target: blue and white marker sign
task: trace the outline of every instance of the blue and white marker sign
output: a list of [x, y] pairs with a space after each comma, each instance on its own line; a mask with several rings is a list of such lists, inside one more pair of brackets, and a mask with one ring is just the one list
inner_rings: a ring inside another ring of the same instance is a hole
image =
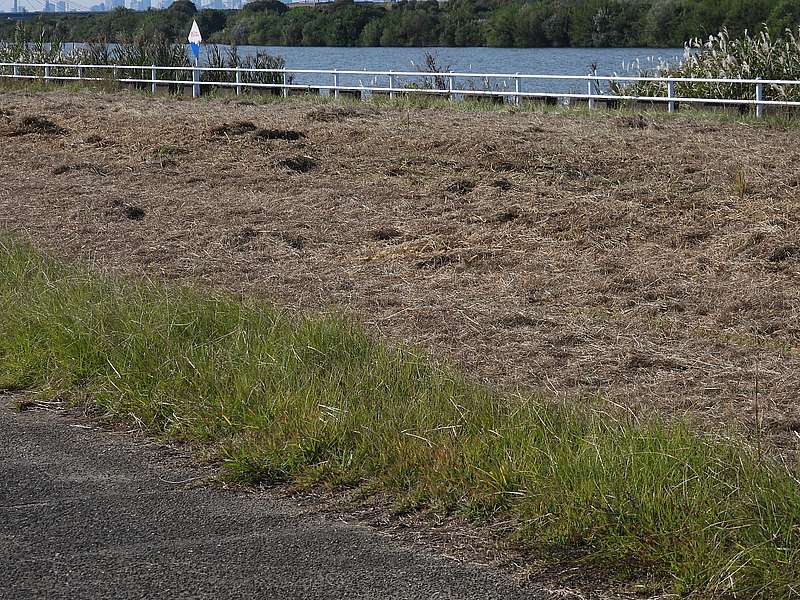
[[202, 36], [196, 21], [193, 20], [192, 27], [188, 36], [188, 40], [191, 46], [191, 49], [195, 59], [199, 59], [200, 49], [200, 45], [202, 41]]
[[202, 41], [202, 37], [197, 23], [193, 20], [192, 27], [188, 36], [188, 40], [191, 46], [191, 49], [194, 56], [193, 80], [192, 93], [193, 97], [196, 98], [200, 96], [200, 74], [199, 65], [200, 45]]

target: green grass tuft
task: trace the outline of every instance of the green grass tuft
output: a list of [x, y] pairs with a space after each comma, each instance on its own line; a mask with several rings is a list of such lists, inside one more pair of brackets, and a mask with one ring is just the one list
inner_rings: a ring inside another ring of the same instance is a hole
[[224, 462], [224, 476], [243, 483], [276, 483], [291, 480], [323, 482], [337, 486], [364, 485], [393, 494], [399, 512], [428, 506], [482, 520], [503, 516], [520, 523], [515, 536], [541, 555], [605, 566], [612, 576], [629, 577], [681, 594], [774, 598], [795, 597], [800, 579], [800, 485], [792, 472], [741, 447], [702, 438], [678, 424], [641, 423], [611, 416], [584, 404], [554, 404], [535, 394], [510, 395], [470, 382], [453, 370], [438, 367], [414, 350], [389, 348], [344, 319], [294, 317], [261, 302], [152, 282], [109, 279], [51, 261], [23, 244], [5, 239], [0, 246], [0, 387], [75, 393], [89, 398], [108, 415], [138, 421], [154, 434], [206, 445]]

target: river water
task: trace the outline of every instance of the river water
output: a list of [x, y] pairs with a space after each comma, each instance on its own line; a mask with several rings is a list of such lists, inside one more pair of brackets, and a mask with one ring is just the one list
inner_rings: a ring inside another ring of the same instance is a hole
[[[424, 68], [426, 52], [434, 56], [439, 69], [475, 73], [503, 73], [577, 75], [587, 75], [594, 64], [601, 75], [637, 73], [639, 69], [654, 69], [661, 61], [675, 62], [684, 54], [682, 49], [623, 48], [618, 49], [574, 48], [537, 48], [527, 49], [503, 48], [371, 48], [240, 46], [239, 51], [243, 56], [262, 52], [282, 56], [288, 69], [327, 69], [381, 71], [415, 71]], [[586, 85], [554, 80], [539, 80], [523, 84], [528, 91], [561, 92], [575, 91], [577, 85]], [[367, 76], [348, 76], [340, 75], [339, 85], [387, 85], [386, 78]], [[332, 83], [329, 76], [296, 74], [293, 81], [299, 84], [318, 85]], [[509, 81], [493, 80], [490, 85], [501, 88], [512, 85]], [[462, 81], [462, 83], [485, 87], [485, 82]]]
[[[303, 70], [398, 71], [414, 72], [425, 68], [426, 53], [432, 55], [440, 70], [473, 73], [494, 73], [548, 75], [587, 75], [593, 67], [600, 75], [637, 74], [642, 70], [653, 70], [661, 63], [678, 61], [683, 55], [683, 49], [621, 48], [535, 48], [528, 49], [508, 48], [438, 48], [328, 47], [238, 46], [238, 52], [244, 56], [264, 53], [284, 57], [287, 69]], [[521, 91], [537, 91], [550, 93], [584, 91], [586, 83], [552, 80], [523, 81]], [[339, 85], [354, 86], [388, 86], [388, 77], [360, 75], [338, 75]], [[477, 89], [493, 88], [510, 90], [514, 85], [513, 80], [497, 78], [487, 81], [477, 79], [460, 79], [456, 85], [465, 88], [473, 86]], [[333, 84], [331, 75], [308, 74], [293, 74], [293, 84], [315, 86]], [[396, 78], [395, 83], [397, 87], [420, 82], [413, 78]], [[203, 64], [210, 46], [203, 44], [201, 58]], [[83, 44], [67, 44], [67, 51]], [[224, 56], [229, 47], [218, 46]]]

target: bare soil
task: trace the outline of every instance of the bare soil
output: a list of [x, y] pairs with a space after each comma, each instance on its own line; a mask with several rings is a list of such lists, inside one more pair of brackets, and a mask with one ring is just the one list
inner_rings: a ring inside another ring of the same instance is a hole
[[791, 454], [800, 446], [800, 229], [800, 130], [741, 123], [612, 113], [508, 113], [339, 106], [299, 100], [263, 106], [232, 101], [192, 102], [107, 93], [33, 92], [0, 92], [0, 229], [14, 231], [63, 257], [92, 261], [105, 270], [172, 278], [262, 296], [290, 308], [344, 311], [393, 342], [409, 342], [496, 385], [538, 387], [572, 402], [597, 395], [640, 414], [692, 419], [696, 426], [722, 432], [734, 426]]

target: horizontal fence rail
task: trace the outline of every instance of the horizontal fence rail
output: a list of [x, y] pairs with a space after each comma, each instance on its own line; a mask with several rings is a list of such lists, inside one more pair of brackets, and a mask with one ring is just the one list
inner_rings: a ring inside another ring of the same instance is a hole
[[[755, 107], [756, 116], [762, 117], [767, 107], [800, 108], [800, 100], [787, 99], [800, 81], [783, 80], [600, 75], [557, 75], [545, 74], [388, 71], [302, 69], [263, 69], [239, 67], [215, 67], [70, 64], [56, 63], [20, 63], [0, 62], [0, 79], [40, 80], [47, 82], [111, 82], [139, 86], [149, 86], [154, 95], [159, 86], [191, 87], [193, 97], [200, 97], [202, 88], [232, 88], [237, 95], [248, 89], [269, 91], [285, 96], [298, 91], [339, 97], [342, 93], [359, 96], [384, 95], [393, 98], [400, 95], [419, 94], [447, 97], [451, 99], [488, 98], [518, 104], [525, 99], [539, 99], [564, 103], [585, 102], [593, 109], [597, 102], [631, 101], [666, 105], [668, 112], [675, 112], [680, 104], [699, 104]], [[679, 94], [679, 85], [689, 86], [697, 83], [738, 90], [737, 97], [701, 97]], [[544, 81], [582, 85], [584, 92], [574, 89], [565, 92], [536, 89]], [[644, 95], [631, 92], [630, 85], [638, 83], [656, 84], [663, 95]], [[313, 76], [318, 80], [311, 83], [295, 83], [297, 76]]]

